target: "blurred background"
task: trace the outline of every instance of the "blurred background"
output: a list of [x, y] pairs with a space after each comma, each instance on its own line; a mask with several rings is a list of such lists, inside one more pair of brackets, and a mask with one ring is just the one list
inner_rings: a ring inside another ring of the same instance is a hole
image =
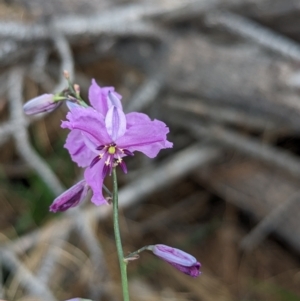
[[[92, 77], [102, 86], [114, 86], [122, 96], [125, 111], [147, 112], [152, 118], [163, 120], [170, 128], [168, 139], [174, 143], [173, 149], [163, 150], [154, 161], [140, 154], [125, 159], [129, 171], [128, 175], [119, 174], [121, 223], [125, 255], [145, 245], [161, 243], [185, 250], [195, 256], [202, 264], [202, 276], [192, 279], [150, 254], [142, 254], [140, 259], [129, 264], [131, 300], [148, 301], [156, 300], [243, 301], [300, 301], [300, 157], [300, 4], [298, 0], [165, 0], [156, 1], [112, 0], [1, 0], [0, 8], [0, 300], [39, 300], [52, 301], [80, 297], [96, 300], [121, 300], [119, 270], [114, 242], [110, 206], [95, 207], [88, 201], [81, 207], [62, 214], [49, 213], [48, 208], [56, 196], [82, 178], [82, 171], [72, 161], [63, 146], [68, 131], [60, 129], [60, 122], [65, 119], [67, 108], [63, 106], [51, 113], [27, 118], [21, 109], [25, 101], [43, 93], [59, 92], [67, 86], [62, 71], [68, 70], [75, 83], [79, 84], [85, 99]], [[111, 177], [106, 184], [111, 188]]]

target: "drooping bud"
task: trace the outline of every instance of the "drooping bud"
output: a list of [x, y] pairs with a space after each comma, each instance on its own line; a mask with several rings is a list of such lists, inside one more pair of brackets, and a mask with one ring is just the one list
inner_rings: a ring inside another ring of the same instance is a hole
[[61, 101], [59, 101], [55, 100], [55, 95], [51, 94], [44, 94], [27, 101], [23, 107], [24, 112], [28, 115], [32, 115], [44, 112], [51, 112], [61, 104]]
[[72, 207], [74, 207], [80, 204], [85, 198], [88, 192], [89, 186], [87, 185], [85, 180], [82, 180], [70, 188], [55, 199], [50, 207], [50, 211], [52, 212], [65, 211]]
[[161, 244], [157, 244], [157, 245], [147, 247], [147, 250], [151, 250], [155, 255], [167, 262], [180, 271], [192, 277], [196, 277], [200, 275], [201, 274], [200, 269], [201, 265], [196, 259], [196, 258], [189, 254], [185, 252], [178, 249], [174, 248]]

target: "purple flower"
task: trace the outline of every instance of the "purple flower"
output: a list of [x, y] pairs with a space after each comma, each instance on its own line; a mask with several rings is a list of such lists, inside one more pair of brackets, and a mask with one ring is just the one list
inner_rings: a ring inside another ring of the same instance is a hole
[[85, 180], [82, 180], [70, 188], [55, 199], [50, 207], [50, 211], [55, 212], [61, 211], [65, 211], [70, 208], [79, 205], [85, 198], [88, 192], [89, 187], [87, 185]]
[[162, 122], [157, 120], [151, 120], [147, 115], [140, 113], [133, 112], [125, 115], [123, 111], [121, 101], [121, 96], [115, 92], [113, 87], [99, 87], [93, 79], [89, 91], [89, 99], [92, 107], [85, 108], [76, 106], [70, 107], [70, 111], [67, 115], [68, 121], [62, 121], [62, 128], [67, 128], [71, 130], [67, 138], [65, 146], [68, 150], [72, 159], [78, 166], [86, 168], [84, 175], [87, 183], [93, 190], [92, 202], [97, 205], [108, 203], [102, 195], [102, 187], [105, 176], [111, 173], [113, 166], [119, 165], [125, 173], [128, 171], [123, 159], [126, 156], [132, 156], [134, 151], [139, 151], [151, 158], [155, 157], [161, 149], [173, 147], [171, 142], [167, 141], [166, 136], [169, 131], [168, 127]]
[[62, 102], [60, 101], [55, 100], [55, 95], [51, 94], [44, 94], [27, 101], [23, 107], [25, 114], [30, 115], [37, 114], [43, 112], [50, 112], [52, 111], [59, 106]]
[[195, 277], [199, 276], [201, 272], [199, 271], [201, 266], [201, 264], [191, 255], [185, 252], [178, 249], [174, 248], [161, 244], [157, 244], [157, 245], [147, 247], [149, 251], [150, 249], [155, 255], [164, 260], [173, 266], [180, 271], [190, 276]]

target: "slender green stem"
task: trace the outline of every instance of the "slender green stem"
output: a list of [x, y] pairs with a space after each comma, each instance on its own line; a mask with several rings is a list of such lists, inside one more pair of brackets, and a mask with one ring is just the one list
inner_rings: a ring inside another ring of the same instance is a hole
[[113, 171], [113, 214], [114, 228], [115, 238], [117, 250], [119, 261], [121, 274], [121, 278], [123, 295], [123, 300], [125, 301], [129, 301], [128, 281], [127, 278], [127, 264], [124, 260], [124, 258], [121, 240], [120, 232], [119, 228], [118, 207], [118, 187], [117, 180], [116, 169], [114, 166]]
[[130, 260], [130, 258], [134, 258], [135, 256], [139, 256], [140, 253], [146, 250], [152, 250], [150, 249], [154, 247], [150, 245], [150, 246], [148, 245], [146, 246], [145, 246], [136, 251], [131, 253], [125, 257], [125, 260]]

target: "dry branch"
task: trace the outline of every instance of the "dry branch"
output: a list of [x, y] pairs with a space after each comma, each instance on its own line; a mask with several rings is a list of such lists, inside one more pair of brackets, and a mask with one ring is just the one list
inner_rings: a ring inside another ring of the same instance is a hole
[[241, 248], [247, 251], [253, 250], [260, 243], [265, 239], [268, 234], [277, 230], [281, 226], [285, 226], [284, 221], [289, 217], [287, 216], [292, 215], [293, 211], [293, 206], [300, 201], [300, 193], [298, 191], [281, 204], [276, 207], [272, 210], [271, 210], [269, 214], [265, 216], [251, 232], [244, 237], [240, 244]]
[[182, 126], [192, 133], [192, 135], [199, 139], [205, 138], [242, 153], [262, 162], [272, 167], [275, 167], [284, 172], [298, 179], [300, 178], [300, 160], [295, 156], [285, 151], [261, 142], [254, 138], [244, 136], [235, 131], [223, 128], [217, 125], [204, 125], [191, 118], [186, 118], [177, 115], [176, 119], [168, 121]]
[[273, 51], [278, 53], [283, 56], [296, 61], [300, 61], [300, 44], [297, 43], [257, 23], [239, 15], [229, 12], [216, 12], [209, 13], [206, 17], [206, 21], [210, 26], [214, 25], [214, 26], [218, 25], [231, 31], [239, 35], [248, 40], [252, 40], [257, 43]]
[[211, 105], [208, 100], [203, 100], [192, 98], [184, 97], [169, 96], [166, 100], [166, 105], [171, 108], [182, 111], [190, 114], [193, 116], [199, 116], [199, 119], [208, 119], [218, 123], [222, 123], [236, 126], [252, 130], [266, 131], [283, 132], [289, 132], [292, 130], [286, 128], [287, 124], [282, 124], [278, 128], [278, 122], [271, 118], [266, 119], [259, 116], [255, 116], [254, 114], [228, 106], [222, 106]]
[[22, 285], [28, 290], [30, 294], [34, 296], [39, 296], [43, 300], [52, 301], [56, 301], [56, 299], [46, 285], [42, 282], [29, 271], [18, 259], [10, 250], [1, 248], [0, 253], [2, 262], [10, 271], [14, 273], [14, 274]]
[[298, 251], [300, 251], [299, 235], [300, 221], [299, 216], [300, 214], [298, 198], [299, 189], [298, 186], [298, 180], [292, 180], [283, 173], [279, 171], [275, 172], [267, 167], [252, 160], [240, 158], [236, 156], [234, 160], [230, 160], [205, 171], [198, 170], [195, 174], [195, 179], [209, 190], [213, 192], [247, 212], [258, 221], [263, 221], [257, 227], [263, 230], [262, 236], [256, 236], [256, 231], [254, 227], [253, 234], [253, 244], [248, 247], [255, 247], [256, 242], [258, 243], [260, 238], [264, 238], [270, 231], [274, 231], [285, 241]]
[[10, 107], [11, 119], [14, 124], [14, 129], [13, 134], [18, 152], [19, 154], [29, 166], [38, 173], [45, 183], [45, 184], [49, 186], [54, 193], [54, 194], [58, 195], [63, 192], [64, 189], [57, 178], [45, 162], [40, 158], [36, 152], [31, 146], [29, 140], [28, 134], [26, 128], [26, 121], [23, 110], [23, 102], [22, 98], [23, 90], [23, 81], [25, 73], [24, 68], [13, 68], [10, 74], [9, 81], [9, 94], [10, 102], [9, 100]]

